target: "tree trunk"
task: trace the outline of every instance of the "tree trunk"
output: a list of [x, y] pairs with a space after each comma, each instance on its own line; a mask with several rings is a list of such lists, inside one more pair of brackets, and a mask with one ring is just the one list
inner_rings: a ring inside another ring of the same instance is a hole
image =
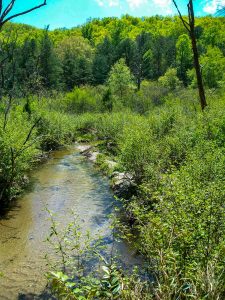
[[205, 94], [202, 77], [200, 63], [199, 64], [198, 50], [197, 48], [195, 36], [191, 36], [192, 43], [192, 47], [194, 56], [194, 63], [196, 72], [197, 82], [199, 93], [199, 94], [201, 105], [202, 111], [207, 106]]
[[189, 3], [188, 7], [189, 13], [189, 21], [190, 29], [189, 34], [191, 39], [192, 45], [193, 54], [194, 58], [194, 63], [196, 74], [200, 100], [202, 110], [204, 110], [204, 109], [207, 105], [204, 88], [202, 77], [198, 51], [195, 33], [195, 20], [194, 13], [193, 4], [192, 0], [190, 0]]
[[189, 22], [188, 22], [183, 18], [175, 0], [172, 0], [178, 12], [180, 18], [184, 26], [188, 32], [192, 43], [192, 48], [194, 59], [194, 65], [196, 73], [198, 89], [199, 90], [199, 94], [200, 102], [202, 110], [203, 111], [207, 105], [205, 94], [205, 92], [203, 82], [199, 60], [199, 56], [198, 51], [196, 38], [195, 31], [195, 17], [194, 13], [193, 0], [189, 0], [188, 5], [188, 16]]
[[137, 90], [140, 91], [141, 85], [141, 80], [140, 76], [138, 76], [137, 81]]

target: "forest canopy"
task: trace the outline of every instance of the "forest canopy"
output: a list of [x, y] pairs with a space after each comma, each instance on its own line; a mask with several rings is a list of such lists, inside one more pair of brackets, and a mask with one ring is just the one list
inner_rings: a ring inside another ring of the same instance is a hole
[[[193, 69], [191, 44], [186, 31], [178, 17], [163, 17], [159, 16], [140, 18], [125, 15], [120, 19], [111, 17], [102, 19], [95, 19], [87, 21], [84, 25], [69, 29], [59, 29], [51, 31], [45, 29], [41, 30], [27, 25], [10, 23], [6, 24], [0, 35], [2, 46], [0, 56], [3, 61], [10, 46], [19, 58], [16, 65], [18, 72], [16, 72], [17, 84], [28, 84], [26, 71], [32, 80], [36, 79], [37, 86], [33, 85], [33, 92], [37, 92], [40, 86], [45, 89], [72, 90], [75, 86], [104, 84], [108, 79], [109, 73], [113, 65], [122, 58], [131, 71], [136, 86], [140, 90], [140, 84], [144, 79], [155, 81], [172, 69], [176, 70], [175, 75], [184, 86], [196, 86], [196, 81]], [[223, 17], [214, 17], [208, 16], [196, 19], [196, 33], [204, 83], [208, 88], [215, 88], [223, 84], [224, 78], [223, 63], [225, 52], [225, 38], [224, 34], [225, 26], [225, 21]]]

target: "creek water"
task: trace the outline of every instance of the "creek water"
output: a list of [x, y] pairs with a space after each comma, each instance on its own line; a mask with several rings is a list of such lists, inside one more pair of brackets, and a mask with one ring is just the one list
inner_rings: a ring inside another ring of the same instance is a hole
[[[90, 230], [91, 234], [95, 234], [100, 231], [105, 237], [105, 241], [110, 244], [110, 237], [111, 235], [109, 214], [113, 211], [114, 199], [110, 191], [108, 181], [99, 174], [91, 163], [87, 161], [78, 153], [73, 146], [70, 149], [57, 151], [53, 153], [49, 161], [31, 173], [32, 188], [20, 199], [18, 199], [17, 204], [5, 217], [0, 219], [0, 272], [4, 273], [0, 280], [0, 300], [33, 299], [51, 299], [46, 294], [42, 293], [45, 288], [46, 284], [45, 272], [47, 271], [46, 263], [44, 256], [48, 248], [47, 243], [43, 242], [48, 234], [50, 225], [45, 207], [57, 215], [57, 219], [61, 222], [62, 226], [70, 221], [71, 214], [70, 213], [71, 209], [75, 209], [76, 213], [80, 216], [80, 224], [83, 230]], [[139, 264], [139, 260], [133, 252], [123, 242], [117, 246], [122, 260], [125, 265], [134, 265]]]

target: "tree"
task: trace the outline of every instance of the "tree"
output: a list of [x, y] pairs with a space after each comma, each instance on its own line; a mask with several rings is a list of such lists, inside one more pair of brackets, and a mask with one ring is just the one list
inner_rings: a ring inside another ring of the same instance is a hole
[[135, 76], [137, 84], [137, 89], [140, 90], [142, 80], [146, 77], [149, 78], [149, 75], [151, 71], [151, 66], [152, 52], [150, 48], [150, 34], [148, 33], [142, 32], [141, 34], [137, 36], [135, 46], [135, 52], [134, 61], [132, 65], [133, 72]]
[[109, 75], [108, 84], [112, 93], [117, 97], [118, 97], [122, 100], [127, 93], [130, 88], [132, 88], [132, 76], [130, 70], [127, 66], [124, 59], [120, 59], [112, 68]]
[[223, 55], [222, 51], [217, 47], [208, 47], [207, 51], [205, 55], [200, 57], [200, 62], [201, 60], [203, 79], [205, 84], [210, 88], [216, 88], [219, 86], [219, 82], [223, 80], [223, 78], [225, 70], [225, 58]]
[[109, 73], [114, 61], [114, 48], [111, 41], [108, 37], [105, 37], [102, 43], [98, 45], [93, 63], [93, 74], [94, 82], [97, 84], [104, 84], [107, 79]]
[[179, 87], [181, 86], [181, 82], [177, 76], [177, 70], [174, 68], [169, 68], [164, 75], [159, 78], [159, 83], [163, 86], [169, 89], [170, 90], [174, 90]]
[[116, 55], [118, 61], [120, 58], [124, 58], [127, 66], [131, 69], [135, 58], [135, 41], [129, 38], [124, 38], [119, 44], [117, 48]]
[[17, 89], [14, 87], [17, 86], [16, 73], [18, 69], [17, 67], [18, 63], [17, 59], [18, 55], [18, 49], [17, 44], [18, 36], [17, 32], [14, 32], [10, 30], [6, 37], [5, 33], [0, 43], [1, 52], [0, 50], [0, 99], [2, 99], [2, 96], [6, 96], [10, 98], [10, 100]]
[[39, 69], [40, 75], [42, 78], [42, 82], [44, 87], [48, 89], [53, 88], [53, 89], [57, 87], [59, 82], [60, 68], [58, 59], [54, 50], [52, 41], [49, 36], [48, 32], [48, 28], [47, 28], [44, 33], [43, 37], [41, 41], [41, 52], [40, 56]]
[[128, 26], [121, 20], [115, 20], [114, 23], [114, 25], [112, 29], [111, 30], [111, 37], [113, 46], [116, 47], [119, 45], [123, 38], [124, 29]]
[[93, 51], [88, 41], [82, 37], [74, 36], [75, 37], [64, 38], [58, 45], [56, 50], [61, 62], [63, 74], [62, 72], [62, 80], [64, 84], [66, 89], [73, 90], [74, 86], [78, 86], [86, 84], [91, 83], [92, 75], [92, 69]]
[[47, 5], [47, 0], [44, 0], [43, 3], [42, 3], [27, 10], [25, 10], [21, 12], [14, 14], [10, 15], [11, 12], [15, 4], [16, 0], [12, 0], [7, 4], [5, 8], [4, 9], [3, 0], [0, 0], [0, 31], [4, 24], [13, 19], [22, 15], [23, 15], [27, 14], [44, 6]]
[[198, 50], [197, 45], [195, 29], [195, 17], [194, 13], [193, 0], [189, 0], [187, 7], [188, 7], [188, 22], [183, 18], [175, 0], [173, 0], [173, 2], [178, 12], [180, 18], [184, 26], [188, 32], [191, 40], [193, 53], [194, 61], [194, 65], [196, 73], [198, 89], [199, 91], [200, 102], [202, 110], [207, 106], [204, 87], [203, 82], [201, 71], [201, 66], [200, 66]]
[[18, 58], [19, 65], [17, 66], [19, 67], [18, 74], [18, 80], [20, 87], [21, 85], [21, 90], [24, 96], [29, 96], [29, 93], [34, 94], [38, 92], [41, 86], [41, 78], [38, 71], [38, 66], [40, 55], [40, 50], [38, 46], [38, 44], [35, 38], [26, 38], [23, 45], [20, 48], [20, 54]]
[[173, 35], [167, 36], [163, 34], [159, 34], [155, 33], [152, 36], [151, 51], [152, 49], [152, 79], [156, 80], [157, 79], [165, 73], [167, 69], [173, 65], [174, 65], [176, 51], [175, 50], [175, 42], [176, 44], [175, 38]]
[[180, 36], [179, 37], [176, 44], [176, 58], [177, 70], [177, 74], [179, 78], [183, 82], [186, 87], [188, 83], [188, 79], [187, 72], [192, 66], [192, 51], [189, 37], [185, 34], [184, 34]]
[[93, 24], [92, 24], [89, 22], [87, 23], [84, 25], [83, 25], [81, 29], [82, 35], [84, 38], [89, 40], [89, 41], [92, 45], [94, 44], [93, 41]]

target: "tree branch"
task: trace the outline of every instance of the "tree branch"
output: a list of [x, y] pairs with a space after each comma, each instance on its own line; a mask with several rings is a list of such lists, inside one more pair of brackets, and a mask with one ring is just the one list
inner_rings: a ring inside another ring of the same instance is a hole
[[2, 20], [9, 14], [12, 9], [14, 5], [16, 0], [11, 0], [11, 1], [7, 6], [1, 15], [1, 20]]
[[3, 6], [3, 2], [2, 4], [3, 0], [0, 0], [0, 15], [1, 15]]
[[[41, 120], [41, 116], [33, 125], [30, 129], [26, 137], [26, 138], [21, 147], [17, 152], [15, 155], [15, 159], [17, 159], [21, 154], [22, 153], [28, 148], [32, 146], [33, 143], [32, 143], [29, 145], [27, 145], [28, 141], [29, 141], [33, 131], [40, 121]], [[36, 139], [35, 140], [36, 142]]]
[[[8, 17], [9, 18], [4, 19], [9, 13], [12, 9], [14, 5], [16, 0], [12, 0], [1, 15], [0, 18], [0, 28], [7, 22], [17, 17], [27, 14], [44, 6], [47, 5], [47, 0], [44, 0], [42, 4], [35, 6], [32, 8], [19, 13], [13, 15]], [[0, 2], [0, 10], [2, 7], [2, 0]]]
[[5, 110], [4, 117], [4, 121], [3, 130], [5, 131], [7, 125], [8, 117], [11, 107], [12, 103], [12, 98], [10, 95], [9, 98], [8, 104]]
[[184, 20], [184, 19], [179, 9], [175, 0], [172, 0], [176, 8], [180, 18], [184, 26], [189, 33], [190, 31], [190, 24]]
[[188, 6], [188, 11], [190, 28], [191, 26], [194, 27], [195, 25], [195, 19], [193, 5], [192, 1], [189, 1]]
[[32, 133], [34, 129], [38, 124], [40, 122], [41, 118], [39, 118], [34, 124], [31, 128], [23, 144], [24, 147], [29, 140]]

